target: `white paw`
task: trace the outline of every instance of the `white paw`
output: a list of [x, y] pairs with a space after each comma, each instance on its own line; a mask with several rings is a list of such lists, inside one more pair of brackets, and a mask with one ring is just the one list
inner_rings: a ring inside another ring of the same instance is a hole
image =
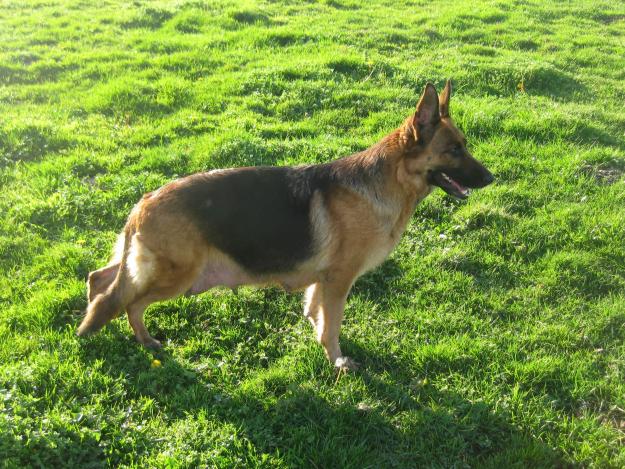
[[359, 368], [360, 364], [349, 357], [342, 356], [338, 358], [334, 361], [335, 368], [339, 371], [344, 372], [355, 371]]

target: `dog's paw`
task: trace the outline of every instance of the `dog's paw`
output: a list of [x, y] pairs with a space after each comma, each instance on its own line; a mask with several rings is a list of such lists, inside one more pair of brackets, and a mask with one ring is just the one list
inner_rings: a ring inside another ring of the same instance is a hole
[[345, 372], [356, 371], [360, 367], [359, 363], [349, 357], [343, 356], [336, 359], [334, 364], [337, 371], [341, 372]]
[[162, 348], [162, 345], [160, 341], [151, 337], [149, 337], [149, 338], [143, 341], [142, 340], [142, 345], [147, 348], [157, 350]]

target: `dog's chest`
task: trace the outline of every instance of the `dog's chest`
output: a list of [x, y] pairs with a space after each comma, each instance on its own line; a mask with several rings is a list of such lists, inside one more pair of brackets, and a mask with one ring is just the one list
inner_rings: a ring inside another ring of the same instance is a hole
[[381, 264], [385, 260], [395, 247], [397, 243], [388, 238], [388, 242], [380, 244], [371, 249], [361, 269], [360, 275], [373, 269]]
[[360, 274], [362, 274], [373, 269], [381, 264], [392, 252], [399, 242], [405, 228], [405, 225], [396, 229], [389, 230], [387, 229], [381, 229], [380, 232], [376, 238], [367, 249], [367, 255], [362, 266]]
[[370, 245], [367, 251], [367, 256], [361, 270], [361, 274], [373, 269], [382, 263], [390, 254], [400, 241], [412, 212], [413, 202], [409, 202], [394, 212], [389, 213], [379, 219], [379, 229], [376, 237]]

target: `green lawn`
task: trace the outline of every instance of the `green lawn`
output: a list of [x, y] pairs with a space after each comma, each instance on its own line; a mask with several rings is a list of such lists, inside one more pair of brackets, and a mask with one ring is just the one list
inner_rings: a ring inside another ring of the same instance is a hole
[[[353, 0], [240, 2], [181, 0], [173, 2], [5, 0], [0, 11], [0, 467], [78, 467], [350, 467], [625, 467], [625, 5], [614, 1], [543, 2], [538, 0], [357, 2]], [[335, 375], [302, 315], [301, 294], [243, 288], [237, 294], [223, 290], [155, 305], [147, 312], [147, 326], [166, 346], [158, 353], [138, 346], [124, 317], [85, 341], [74, 335], [86, 302], [84, 281], [88, 272], [103, 266], [128, 213], [142, 194], [182, 175], [217, 167], [324, 162], [365, 148], [396, 127], [413, 110], [424, 84], [430, 80], [440, 88], [447, 77], [454, 80], [451, 114], [468, 137], [475, 155], [498, 177], [495, 184], [458, 203], [438, 190], [418, 207], [401, 244], [386, 263], [358, 281], [348, 301], [342, 337], [343, 350], [363, 365], [354, 375]]]

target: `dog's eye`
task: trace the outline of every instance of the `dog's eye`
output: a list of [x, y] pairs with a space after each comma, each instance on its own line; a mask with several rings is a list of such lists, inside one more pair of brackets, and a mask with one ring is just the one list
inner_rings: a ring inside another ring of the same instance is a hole
[[451, 151], [452, 156], [457, 157], [459, 157], [458, 158], [463, 156], [463, 148], [459, 145], [457, 145], [453, 147]]

